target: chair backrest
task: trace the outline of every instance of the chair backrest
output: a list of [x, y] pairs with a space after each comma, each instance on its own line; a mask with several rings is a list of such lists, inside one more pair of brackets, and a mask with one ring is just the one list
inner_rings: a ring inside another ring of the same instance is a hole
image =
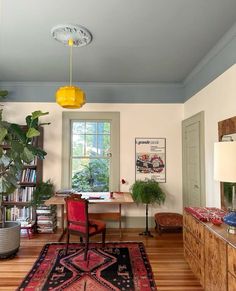
[[73, 222], [74, 222], [77, 224], [84, 225], [84, 226], [88, 225], [88, 202], [86, 199], [82, 199], [81, 196], [81, 194], [73, 194], [66, 198], [65, 199], [66, 205], [67, 219], [68, 223]]

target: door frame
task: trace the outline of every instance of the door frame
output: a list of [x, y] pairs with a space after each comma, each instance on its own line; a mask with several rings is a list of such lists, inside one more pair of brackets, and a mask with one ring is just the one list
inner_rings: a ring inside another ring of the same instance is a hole
[[184, 129], [188, 126], [194, 123], [199, 122], [200, 126], [199, 130], [199, 134], [200, 162], [200, 203], [202, 207], [206, 206], [206, 202], [205, 183], [205, 139], [204, 118], [204, 111], [202, 111], [182, 121], [182, 172], [183, 194], [183, 206], [185, 206], [185, 203], [187, 199], [187, 195], [186, 191], [187, 187], [187, 177], [186, 170], [187, 172], [186, 161], [187, 163], [186, 156], [186, 150], [185, 135], [185, 131]]

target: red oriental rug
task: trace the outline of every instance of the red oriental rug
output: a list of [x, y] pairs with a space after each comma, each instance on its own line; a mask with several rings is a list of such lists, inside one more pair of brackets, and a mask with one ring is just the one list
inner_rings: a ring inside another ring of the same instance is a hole
[[39, 257], [29, 273], [21, 284], [18, 290], [64, 290], [99, 291], [112, 290], [116, 291], [121, 290], [127, 291], [132, 290], [138, 290], [142, 291], [157, 290], [153, 277], [152, 271], [143, 243], [131, 242], [123, 242], [119, 243], [106, 243], [106, 246], [103, 250], [100, 243], [92, 243], [89, 245], [88, 258], [87, 262], [83, 260], [83, 249], [81, 244], [76, 243], [70, 244], [68, 254], [65, 256], [65, 243], [58, 243], [46, 244], [43, 248]]

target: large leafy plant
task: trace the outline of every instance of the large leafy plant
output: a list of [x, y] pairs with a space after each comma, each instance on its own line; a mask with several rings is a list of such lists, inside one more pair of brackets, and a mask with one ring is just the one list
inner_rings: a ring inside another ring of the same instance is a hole
[[44, 115], [48, 115], [48, 112], [36, 111], [29, 115], [25, 118], [26, 124], [23, 126], [15, 123], [11, 123], [6, 121], [2, 119], [2, 110], [0, 110], [0, 179], [0, 195], [2, 218], [2, 225], [4, 226], [4, 211], [2, 204], [3, 196], [12, 193], [18, 186], [19, 177], [24, 165], [29, 163], [34, 160], [35, 156], [42, 160], [47, 153], [36, 145], [35, 146], [34, 139], [41, 134], [38, 129], [40, 125], [44, 125], [39, 123], [39, 118]]

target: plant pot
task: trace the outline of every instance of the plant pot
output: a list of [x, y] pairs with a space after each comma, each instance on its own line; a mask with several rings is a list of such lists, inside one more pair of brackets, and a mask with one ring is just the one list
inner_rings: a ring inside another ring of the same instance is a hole
[[0, 259], [7, 258], [16, 254], [19, 248], [20, 244], [20, 223], [16, 222], [5, 222], [5, 227], [3, 228], [1, 228], [1, 222], [0, 225]]

